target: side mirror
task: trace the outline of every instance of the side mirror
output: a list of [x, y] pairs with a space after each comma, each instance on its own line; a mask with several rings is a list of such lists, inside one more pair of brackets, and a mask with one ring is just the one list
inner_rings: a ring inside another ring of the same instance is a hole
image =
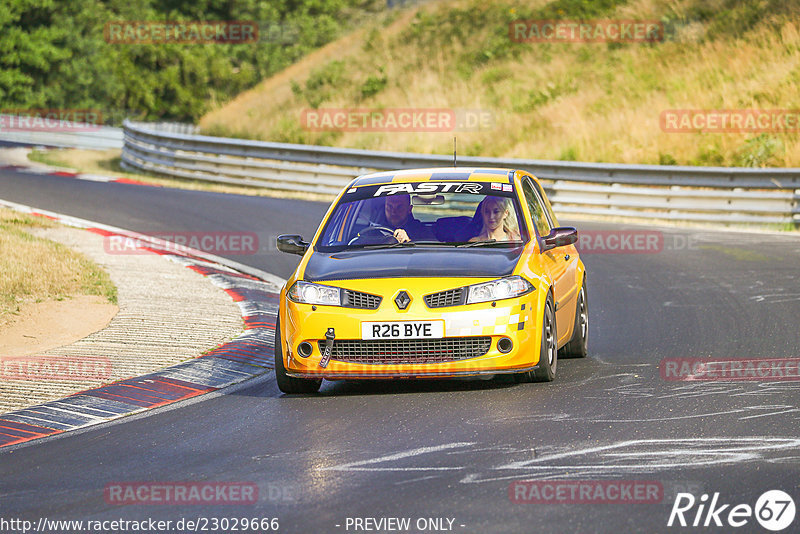
[[280, 251], [293, 254], [304, 255], [309, 246], [309, 243], [305, 242], [301, 235], [281, 235], [277, 237], [277, 247]]
[[576, 243], [578, 239], [578, 231], [573, 227], [557, 227], [552, 229], [550, 233], [543, 238], [543, 243], [542, 252], [544, 252], [551, 249]]

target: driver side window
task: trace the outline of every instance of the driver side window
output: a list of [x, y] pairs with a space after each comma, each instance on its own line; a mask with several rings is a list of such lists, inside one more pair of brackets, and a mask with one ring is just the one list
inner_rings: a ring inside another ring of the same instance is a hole
[[542, 202], [533, 189], [529, 180], [525, 179], [522, 186], [524, 196], [526, 200], [532, 218], [540, 237], [547, 236], [551, 230], [551, 226], [545, 214], [545, 210]]

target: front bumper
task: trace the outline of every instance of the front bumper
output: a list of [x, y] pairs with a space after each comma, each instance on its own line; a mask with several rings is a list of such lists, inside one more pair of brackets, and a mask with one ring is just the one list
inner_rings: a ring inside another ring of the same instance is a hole
[[[488, 303], [428, 309], [419, 297], [404, 312], [394, 309], [390, 298], [385, 298], [380, 308], [376, 310], [348, 309], [335, 307], [300, 304], [285, 300], [281, 312], [281, 335], [287, 375], [299, 378], [354, 379], [393, 378], [442, 378], [524, 372], [536, 368], [539, 360], [541, 321], [538, 303], [538, 291], [517, 298]], [[412, 358], [404, 363], [396, 363], [397, 352], [392, 353], [391, 363], [381, 363], [381, 351], [368, 363], [338, 360], [336, 350], [325, 368], [320, 365], [326, 332], [332, 327], [335, 331], [334, 344], [343, 340], [361, 344], [361, 323], [365, 321], [437, 321], [444, 321], [444, 341], [457, 341], [480, 338], [490, 338], [489, 349], [479, 356], [463, 358], [455, 353], [453, 360], [430, 363], [420, 363]], [[297, 347], [305, 341], [313, 347], [310, 355], [301, 358]], [[505, 352], [498, 349], [498, 341], [505, 338], [509, 339], [514, 346]]]
[[329, 371], [322, 374], [318, 373], [307, 373], [287, 372], [288, 376], [299, 378], [315, 379], [324, 378], [330, 380], [373, 379], [427, 379], [485, 376], [493, 376], [499, 374], [511, 374], [535, 370], [538, 369], [538, 364], [532, 367], [517, 369], [478, 370], [458, 372], [439, 372], [433, 371], [413, 373], [407, 371], [395, 372], [376, 372], [361, 374], [353, 372], [334, 374]]

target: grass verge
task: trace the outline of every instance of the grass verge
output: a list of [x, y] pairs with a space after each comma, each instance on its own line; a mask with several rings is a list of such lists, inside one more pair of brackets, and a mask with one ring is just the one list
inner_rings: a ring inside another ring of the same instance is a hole
[[6, 322], [24, 304], [49, 300], [61, 300], [78, 295], [95, 295], [104, 297], [113, 304], [117, 304], [117, 290], [107, 273], [96, 264], [80, 254], [63, 245], [35, 236], [27, 231], [33, 228], [47, 228], [57, 226], [54, 222], [44, 218], [26, 215], [6, 208], [0, 208], [0, 323]]

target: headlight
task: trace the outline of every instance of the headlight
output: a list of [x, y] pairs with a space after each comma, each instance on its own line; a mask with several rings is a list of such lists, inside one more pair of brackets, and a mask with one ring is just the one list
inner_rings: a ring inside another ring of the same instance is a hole
[[340, 294], [340, 289], [335, 287], [320, 285], [302, 281], [297, 281], [289, 290], [287, 294], [290, 300], [299, 303], [337, 306], [341, 305]]
[[526, 280], [519, 276], [513, 276], [478, 284], [468, 286], [468, 291], [467, 304], [499, 300], [521, 296], [534, 290], [534, 287]]

